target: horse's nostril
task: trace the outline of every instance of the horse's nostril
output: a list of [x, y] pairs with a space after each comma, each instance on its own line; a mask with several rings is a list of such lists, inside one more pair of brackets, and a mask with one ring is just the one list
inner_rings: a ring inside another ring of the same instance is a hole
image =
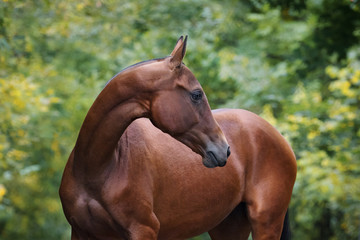
[[229, 157], [231, 153], [230, 149], [230, 145], [227, 150], [227, 157]]

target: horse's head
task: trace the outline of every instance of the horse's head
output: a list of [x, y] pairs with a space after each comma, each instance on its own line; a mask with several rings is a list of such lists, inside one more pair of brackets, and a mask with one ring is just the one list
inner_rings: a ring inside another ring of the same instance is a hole
[[199, 154], [203, 157], [203, 164], [208, 167], [224, 166], [230, 153], [230, 149], [222, 131], [213, 117], [206, 97], [201, 86], [193, 74], [182, 62], [186, 48], [187, 37], [181, 37], [178, 41], [170, 56], [160, 60], [155, 61], [151, 64], [142, 65], [142, 75], [146, 77], [148, 82], [151, 82], [152, 93], [150, 103], [150, 119], [155, 126], [172, 136], [189, 147], [195, 152]]

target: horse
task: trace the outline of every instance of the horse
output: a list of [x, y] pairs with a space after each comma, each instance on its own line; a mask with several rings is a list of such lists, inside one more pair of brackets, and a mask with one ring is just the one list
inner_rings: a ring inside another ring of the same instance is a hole
[[179, 39], [169, 57], [146, 61], [130, 66], [113, 77], [97, 97], [86, 116], [73, 149], [64, 170], [59, 192], [64, 214], [71, 227], [71, 239], [174, 240], [187, 239], [208, 231], [212, 240], [247, 239], [251, 231], [253, 239], [280, 239], [296, 176], [296, 160], [291, 147], [278, 131], [263, 119], [248, 111], [237, 109], [226, 109], [211, 111], [205, 94], [194, 75], [182, 61], [185, 56], [187, 37]]

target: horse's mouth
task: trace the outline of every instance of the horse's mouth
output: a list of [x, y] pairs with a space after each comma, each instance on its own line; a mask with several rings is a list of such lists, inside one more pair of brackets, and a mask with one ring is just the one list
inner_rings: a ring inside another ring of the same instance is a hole
[[203, 161], [203, 163], [206, 167], [210, 168], [219, 167], [217, 166], [222, 167], [226, 165], [226, 160], [224, 161], [219, 161], [215, 154], [211, 151], [207, 151], [209, 152], [206, 152], [206, 155]]

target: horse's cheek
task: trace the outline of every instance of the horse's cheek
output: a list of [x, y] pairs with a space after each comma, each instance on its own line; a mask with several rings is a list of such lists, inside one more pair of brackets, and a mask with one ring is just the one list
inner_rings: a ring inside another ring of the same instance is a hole
[[158, 104], [159, 100], [155, 101], [152, 107], [152, 115], [150, 119], [154, 125], [155, 126], [165, 132], [172, 134], [176, 129], [175, 130], [175, 125], [173, 119], [172, 119], [174, 115], [173, 114], [171, 107], [169, 107], [169, 105], [162, 104]]
[[[174, 95], [168, 96], [167, 94], [158, 96], [153, 102], [152, 107], [152, 121], [154, 125], [163, 131], [168, 133], [171, 135], [178, 135], [183, 133], [189, 130], [194, 124], [198, 120], [197, 116], [194, 112], [194, 110], [190, 107], [188, 102], [184, 102], [184, 97], [181, 95]], [[168, 97], [165, 99], [164, 97]]]

